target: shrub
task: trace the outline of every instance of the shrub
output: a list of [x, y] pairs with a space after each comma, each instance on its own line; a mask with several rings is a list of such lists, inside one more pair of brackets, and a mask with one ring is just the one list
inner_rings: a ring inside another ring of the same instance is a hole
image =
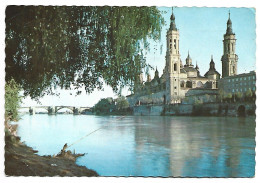
[[202, 100], [195, 98], [194, 102], [195, 106], [197, 104], [203, 104], [203, 100]]
[[250, 89], [246, 91], [245, 96], [246, 96], [246, 100], [250, 100], [249, 101], [252, 99], [253, 93], [251, 90], [252, 89]]
[[6, 83], [5, 88], [5, 117], [11, 120], [18, 120], [19, 118], [18, 111], [18, 107], [19, 109], [21, 101], [21, 97], [19, 94], [21, 88], [20, 87], [15, 81], [16, 80], [12, 79]]
[[240, 92], [237, 92], [236, 95], [236, 99], [237, 97], [238, 101], [242, 101], [241, 100], [243, 96], [244, 95]]
[[231, 93], [227, 93], [225, 97], [229, 103], [230, 101], [231, 103], [232, 98], [232, 94]]
[[120, 110], [128, 108], [129, 106], [128, 100], [123, 96], [119, 97], [116, 99], [116, 106], [117, 110]]

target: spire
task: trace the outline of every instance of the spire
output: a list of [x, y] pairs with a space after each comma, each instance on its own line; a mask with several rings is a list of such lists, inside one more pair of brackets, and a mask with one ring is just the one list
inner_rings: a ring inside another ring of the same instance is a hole
[[157, 69], [157, 65], [156, 67], [155, 74], [155, 78], [158, 77], [159, 79], [159, 73]]
[[232, 24], [232, 22], [230, 18], [230, 9], [229, 11], [229, 17], [227, 23], [228, 24]]
[[215, 64], [213, 60], [213, 55], [211, 55], [210, 69], [211, 70], [215, 70]]
[[227, 22], [227, 26], [226, 35], [229, 35], [234, 34], [232, 30], [232, 22], [230, 18], [230, 9], [229, 12], [229, 17]]
[[199, 68], [196, 60], [196, 65], [195, 69], [199, 71]]
[[186, 59], [186, 66], [193, 66], [192, 63], [192, 59], [190, 57], [189, 52], [188, 50], [188, 55]]
[[173, 30], [177, 31], [176, 25], [175, 22], [175, 17], [173, 13], [173, 6], [172, 9], [172, 14], [170, 20], [171, 18], [170, 29], [168, 30]]

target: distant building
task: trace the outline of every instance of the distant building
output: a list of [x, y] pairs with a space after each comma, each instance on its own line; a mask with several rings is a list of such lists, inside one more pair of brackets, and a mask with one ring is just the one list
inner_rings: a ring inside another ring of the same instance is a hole
[[227, 22], [227, 27], [226, 34], [224, 34], [223, 47], [223, 55], [221, 59], [222, 63], [222, 77], [218, 82], [219, 86], [219, 90], [223, 90], [225, 93], [229, 93], [234, 94], [239, 92], [244, 93], [246, 93], [246, 91], [250, 90], [254, 92], [256, 89], [256, 84], [255, 86], [256, 78], [256, 74], [253, 70], [249, 73], [245, 73], [237, 75], [237, 65], [238, 57], [235, 53], [236, 46], [236, 42], [235, 33], [233, 33], [232, 27], [232, 23], [230, 19], [230, 12], [229, 14], [229, 18]]
[[237, 75], [229, 76], [223, 78], [219, 80], [219, 89], [222, 89], [225, 93], [229, 93], [234, 94], [239, 92], [244, 93], [246, 93], [246, 91], [250, 90], [254, 92], [255, 92], [256, 88], [256, 73], [255, 71], [251, 71], [251, 72]]
[[244, 93], [250, 89], [253, 93], [256, 89], [255, 85], [256, 77], [256, 73], [253, 71], [249, 73], [241, 74], [237, 75], [237, 67], [238, 57], [236, 53], [236, 39], [235, 34], [232, 29], [232, 22], [229, 15], [226, 32], [223, 37], [223, 55], [221, 59], [222, 63], [222, 79], [220, 79], [220, 74], [215, 68], [215, 64], [212, 55], [209, 65], [209, 70], [202, 76], [201, 76], [198, 65], [194, 66], [189, 52], [184, 66], [181, 60], [179, 49], [179, 32], [176, 26], [174, 14], [172, 12], [171, 19], [170, 28], [168, 29], [166, 38], [167, 40], [166, 63], [163, 72], [160, 78], [157, 68], [156, 69], [154, 78], [152, 80], [150, 75], [147, 75], [147, 81], [143, 82], [143, 72], [136, 76], [134, 94], [127, 96], [130, 105], [146, 103], [158, 104], [161, 103], [167, 104], [178, 103], [194, 103], [194, 101], [209, 102], [215, 102], [218, 94], [218, 89], [222, 90], [226, 93], [230, 93], [234, 94], [238, 92]]
[[[194, 66], [189, 51], [188, 53], [185, 64], [183, 64], [180, 57], [179, 44], [179, 31], [176, 26], [175, 21], [175, 17], [172, 12], [170, 26], [167, 32], [166, 41], [167, 46], [166, 57], [166, 63], [164, 68], [163, 73], [160, 78], [157, 68], [156, 67], [155, 75], [153, 79], [148, 74], [146, 83], [143, 80], [143, 74], [142, 72], [136, 77], [134, 93], [133, 95], [127, 97], [131, 106], [142, 99], [147, 100], [143, 103], [151, 102], [172, 104], [170, 103], [180, 103], [190, 89], [199, 88], [201, 92], [204, 89], [208, 90], [217, 88], [217, 81], [220, 77], [219, 73], [215, 68], [215, 64], [212, 55], [209, 64], [209, 69], [204, 76], [201, 76], [198, 65]], [[225, 60], [224, 62], [229, 62], [229, 60]], [[227, 39], [231, 39], [229, 36]], [[232, 39], [232, 43], [234, 42]]]
[[229, 77], [227, 76], [232, 76], [237, 74], [237, 65], [238, 57], [235, 53], [236, 47], [236, 42], [235, 33], [233, 33], [232, 26], [232, 22], [230, 18], [230, 12], [229, 14], [229, 18], [227, 22], [227, 25], [226, 34], [224, 34], [223, 47], [223, 55], [221, 59], [222, 63], [222, 78]]

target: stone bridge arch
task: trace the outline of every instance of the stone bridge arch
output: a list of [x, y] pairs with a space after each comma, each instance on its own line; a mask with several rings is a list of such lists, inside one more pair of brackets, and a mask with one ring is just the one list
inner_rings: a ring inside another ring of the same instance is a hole
[[49, 110], [47, 106], [37, 106], [35, 107], [29, 107], [29, 113], [32, 115], [36, 113], [37, 111], [37, 109], [43, 109], [47, 111], [48, 113], [49, 111]]
[[74, 115], [75, 114], [81, 114], [82, 112], [84, 113], [88, 112], [92, 112], [92, 108], [90, 107], [82, 107], [66, 106], [31, 106], [29, 107], [19, 107], [22, 109], [28, 109], [30, 114], [33, 115], [37, 110], [35, 109], [43, 109], [47, 111], [49, 115], [53, 115], [57, 113], [60, 110], [66, 108], [64, 109], [68, 109], [72, 111]]
[[81, 114], [82, 110], [81, 107], [66, 106], [56, 106], [55, 108], [55, 112], [56, 114], [59, 110], [64, 109], [68, 109], [72, 111], [74, 115], [75, 114]]
[[68, 109], [74, 113], [74, 108], [76, 107], [66, 106], [56, 106], [55, 108], [55, 112], [56, 114], [59, 110], [64, 109]]

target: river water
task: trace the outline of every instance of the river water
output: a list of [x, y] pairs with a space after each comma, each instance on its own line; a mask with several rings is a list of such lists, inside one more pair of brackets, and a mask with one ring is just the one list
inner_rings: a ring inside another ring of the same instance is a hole
[[[117, 116], [67, 115], [63, 114], [59, 115], [35, 114], [37, 115], [24, 115], [19, 122], [18, 134], [25, 143], [37, 150], [39, 155], [53, 155], [58, 153], [62, 148], [65, 143], [71, 144], [78, 141], [73, 145], [69, 149], [78, 153], [86, 153], [86, 155], [78, 158], [76, 162], [78, 165], [82, 165], [94, 170], [101, 176], [157, 176], [166, 177], [170, 176], [179, 177], [252, 177], [255, 173], [255, 117], [244, 118], [226, 117], [173, 117], [151, 116], [129, 116], [122, 118]], [[78, 140], [85, 136], [89, 133], [100, 128], [101, 129], [79, 141]]]

